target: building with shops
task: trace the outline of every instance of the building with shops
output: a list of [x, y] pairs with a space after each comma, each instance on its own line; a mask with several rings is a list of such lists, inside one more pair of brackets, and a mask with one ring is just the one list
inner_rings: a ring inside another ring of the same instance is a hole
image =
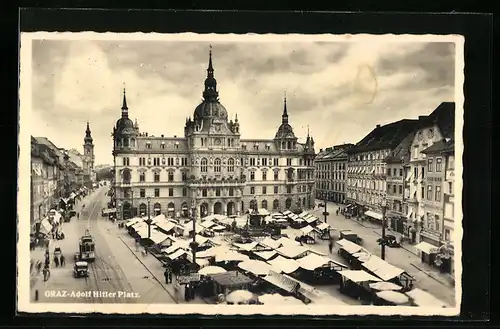
[[346, 171], [347, 167], [347, 149], [354, 146], [354, 144], [343, 144], [320, 150], [315, 159], [315, 169], [316, 183], [315, 187], [316, 195], [316, 199], [325, 200], [338, 203], [342, 203], [345, 201], [347, 188], [346, 189], [347, 181]]
[[394, 230], [406, 236], [416, 240], [416, 231], [412, 229], [411, 222], [408, 221], [408, 206], [406, 202], [410, 192], [408, 179], [410, 175], [410, 167], [409, 163], [410, 157], [410, 148], [414, 137], [414, 133], [410, 133], [385, 159], [386, 169], [386, 189], [387, 210], [386, 214], [389, 227]]
[[[442, 183], [444, 179], [444, 159], [440, 157], [438, 160], [433, 157], [428, 158], [427, 152], [432, 149], [433, 144], [440, 142], [444, 139], [449, 139], [453, 138], [454, 130], [454, 124], [455, 104], [451, 102], [444, 102], [439, 105], [429, 116], [419, 116], [419, 124], [417, 128], [411, 145], [410, 166], [410, 176], [407, 178], [410, 183], [410, 194], [408, 199], [406, 199], [409, 210], [409, 219], [413, 222], [413, 226], [419, 229], [420, 240], [435, 246], [439, 246], [442, 236], [442, 220], [443, 216], [442, 193]], [[438, 197], [440, 201], [436, 201], [436, 186], [438, 186]], [[440, 171], [436, 173], [436, 164]]]
[[304, 143], [299, 142], [289, 122], [289, 116], [285, 97], [281, 122], [273, 139], [240, 139], [240, 123], [237, 116], [230, 120], [227, 109], [220, 102], [210, 51], [206, 80], [204, 84], [203, 101], [195, 109], [192, 117], [186, 119], [183, 137], [153, 136], [139, 130], [138, 124], [130, 119], [126, 96], [124, 92], [121, 116], [113, 130], [114, 188], [112, 204], [117, 204], [117, 218], [129, 218], [136, 212], [143, 215], [147, 212], [154, 214], [164, 213], [170, 217], [205, 216], [211, 214], [238, 215], [256, 207], [277, 210], [310, 208], [314, 203], [314, 139], [308, 135]]
[[[353, 205], [353, 215], [359, 215], [363, 214], [371, 219], [378, 220], [382, 220], [382, 201], [387, 195], [386, 177], [387, 175], [387, 165], [385, 159], [392, 154], [405, 138], [413, 132], [417, 126], [418, 120], [411, 120], [405, 119], [382, 126], [380, 124], [358, 143], [353, 147], [347, 150], [348, 157], [347, 174], [347, 202]], [[399, 192], [399, 187], [397, 187], [397, 192]]]

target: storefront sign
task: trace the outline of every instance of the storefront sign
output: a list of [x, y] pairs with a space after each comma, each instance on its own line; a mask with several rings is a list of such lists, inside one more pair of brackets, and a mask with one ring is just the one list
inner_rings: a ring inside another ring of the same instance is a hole
[[177, 283], [182, 284], [186, 284], [190, 282], [195, 282], [200, 281], [200, 274], [198, 273], [193, 273], [188, 275], [182, 276], [178, 276], [177, 279]]

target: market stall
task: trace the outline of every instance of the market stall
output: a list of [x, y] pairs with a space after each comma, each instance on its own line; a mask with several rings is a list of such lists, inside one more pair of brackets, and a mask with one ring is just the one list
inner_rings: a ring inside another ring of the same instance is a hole
[[305, 256], [310, 253], [310, 250], [302, 246], [298, 245], [284, 245], [284, 246], [277, 249], [276, 251], [281, 255], [286, 258], [293, 259], [297, 259]]
[[245, 260], [247, 261], [240, 262], [237, 267], [249, 274], [256, 276], [263, 276], [268, 275], [271, 270], [273, 270], [272, 266], [263, 261], [255, 260]]
[[[335, 242], [338, 246], [338, 254], [347, 261], [348, 261], [350, 265], [357, 265], [354, 263], [355, 264], [352, 263], [358, 259], [352, 255], [355, 254], [359, 252], [367, 252], [364, 248], [350, 241], [345, 239], [342, 239]], [[352, 266], [355, 268], [358, 266]]]
[[289, 276], [280, 273], [276, 271], [270, 271], [268, 275], [265, 276], [261, 279], [267, 284], [261, 289], [267, 293], [279, 293], [285, 295], [293, 295], [297, 294], [300, 284]]
[[330, 235], [331, 226], [328, 224], [323, 222], [319, 224], [314, 228], [316, 229], [318, 233], [318, 237], [322, 240], [330, 240], [331, 238], [331, 233]]
[[334, 283], [340, 281], [340, 275], [339, 273], [343, 270], [348, 268], [348, 266], [332, 260], [327, 257], [318, 255], [314, 253], [309, 253], [307, 256], [297, 259], [297, 263], [299, 264], [301, 270], [298, 275], [306, 281], [310, 281], [316, 283]]
[[378, 277], [384, 281], [391, 282], [399, 285], [403, 287], [403, 291], [412, 290], [414, 278], [403, 270], [394, 266], [391, 264], [372, 254], [369, 259], [361, 265], [364, 270]]
[[264, 261], [268, 261], [275, 258], [279, 255], [278, 254], [275, 250], [270, 250], [268, 251], [253, 251], [252, 254], [253, 258], [259, 259]]
[[437, 298], [431, 294], [425, 291], [418, 288], [413, 288], [413, 289], [405, 293], [410, 299], [410, 303], [414, 306], [420, 307], [439, 308], [447, 308], [451, 306]]
[[280, 255], [273, 259], [274, 260], [269, 260], [268, 263], [274, 268], [286, 274], [290, 274], [298, 270], [300, 266], [300, 263], [293, 259], [284, 258], [284, 257]]
[[340, 272], [342, 279], [341, 284], [339, 289], [342, 293], [357, 299], [362, 299], [368, 301], [372, 301], [372, 295], [371, 291], [370, 284], [374, 282], [382, 282], [382, 280], [362, 270], [345, 270]]
[[248, 290], [249, 286], [252, 284], [253, 280], [248, 277], [237, 271], [229, 271], [229, 272], [213, 274], [207, 275], [210, 277], [212, 284], [212, 292], [211, 296], [217, 296], [221, 294], [223, 295], [223, 300], [226, 300], [227, 296], [233, 291], [242, 290]]

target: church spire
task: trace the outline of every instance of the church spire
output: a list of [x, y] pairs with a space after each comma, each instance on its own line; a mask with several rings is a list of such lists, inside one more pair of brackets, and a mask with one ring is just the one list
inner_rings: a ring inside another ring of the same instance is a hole
[[212, 47], [210, 44], [209, 57], [209, 61], [207, 71], [207, 77], [205, 80], [205, 88], [203, 94], [204, 100], [207, 101], [217, 101], [218, 99], [217, 84], [215, 77], [214, 79], [214, 72], [212, 58]]
[[84, 140], [85, 144], [92, 144], [93, 140], [92, 135], [91, 137], [91, 132], [88, 120], [87, 122], [85, 134], [85, 136]]
[[288, 124], [288, 120], [287, 105], [286, 93], [285, 91], [284, 98], [284, 108], [282, 116], [282, 124]]
[[126, 91], [124, 87], [123, 92], [123, 98], [122, 111], [122, 118], [128, 118], [128, 110], [126, 96]]

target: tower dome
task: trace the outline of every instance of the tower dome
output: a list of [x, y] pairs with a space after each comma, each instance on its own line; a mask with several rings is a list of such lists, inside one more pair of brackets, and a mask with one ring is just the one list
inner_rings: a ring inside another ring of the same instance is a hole
[[131, 133], [135, 131], [134, 124], [134, 122], [129, 118], [128, 113], [128, 108], [126, 98], [126, 93], [124, 88], [123, 95], [122, 116], [116, 123], [116, 131], [120, 133]]
[[291, 126], [288, 121], [287, 104], [286, 97], [285, 95], [284, 102], [284, 108], [282, 116], [282, 122], [277, 131], [276, 136], [275, 134], [275, 139], [296, 139], [296, 137], [294, 134], [292, 126]]

